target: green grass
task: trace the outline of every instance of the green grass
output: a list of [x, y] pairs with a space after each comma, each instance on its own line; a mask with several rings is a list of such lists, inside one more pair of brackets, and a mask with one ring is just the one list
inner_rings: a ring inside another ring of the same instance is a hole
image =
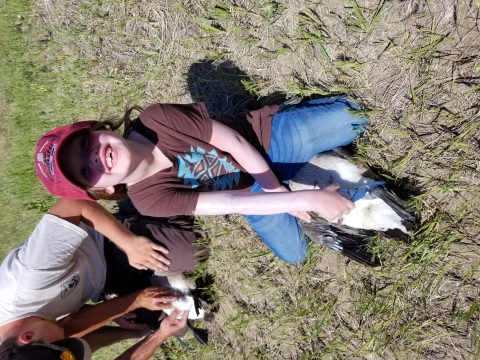
[[[80, 120], [119, 116], [128, 104], [146, 105], [155, 101], [187, 103], [193, 98], [205, 101], [211, 113], [235, 112], [243, 104], [261, 105], [295, 95], [305, 97], [346, 93], [362, 103], [370, 117], [370, 128], [356, 143], [358, 157], [373, 167], [400, 193], [413, 193], [409, 201], [422, 218], [411, 245], [378, 237], [371, 249], [381, 255], [383, 266], [377, 269], [365, 269], [326, 249], [312, 246], [306, 263], [294, 266], [282, 263], [264, 247], [241, 216], [203, 217], [197, 219], [212, 249], [210, 259], [195, 275], [209, 280], [204, 289], [216, 309], [216, 319], [208, 325], [212, 343], [203, 349], [188, 335], [189, 352], [172, 338], [154, 358], [185, 359], [426, 359], [477, 359], [480, 353], [478, 326], [480, 294], [478, 285], [480, 258], [478, 250], [479, 218], [479, 74], [477, 13], [480, 3], [459, 0], [453, 8], [449, 2], [346, 0], [342, 2], [331, 0], [300, 2], [210, 1], [121, 1], [117, 0], [41, 1], [0, 0], [0, 167], [0, 252], [4, 255], [27, 236], [55, 199], [45, 193], [33, 170], [34, 145], [41, 134], [55, 126]], [[121, 345], [95, 353], [95, 359], [110, 359], [123, 350]]]
[[38, 139], [38, 131], [39, 123], [37, 106], [43, 96], [44, 91], [40, 85], [49, 75], [41, 71], [34, 63], [24, 56], [26, 39], [22, 31], [22, 25], [27, 19], [31, 5], [29, 1], [8, 3], [2, 2], [1, 6], [2, 10], [0, 28], [1, 32], [0, 41], [1, 45], [0, 56], [3, 70], [0, 75], [1, 93], [1, 120], [2, 134], [0, 142], [2, 155], [0, 162], [1, 170], [0, 201], [2, 205], [0, 225], [2, 240], [0, 247], [2, 258], [14, 245], [27, 236], [38, 219], [53, 203], [40, 188], [32, 164], [35, 144]]

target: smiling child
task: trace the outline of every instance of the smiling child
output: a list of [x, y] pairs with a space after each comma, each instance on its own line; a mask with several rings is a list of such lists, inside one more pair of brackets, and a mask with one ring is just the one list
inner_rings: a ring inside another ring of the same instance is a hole
[[36, 166], [38, 175], [52, 193], [60, 196], [94, 200], [98, 198], [119, 199], [128, 195], [142, 214], [151, 216], [244, 214], [266, 245], [285, 262], [297, 263], [305, 260], [307, 247], [305, 237], [295, 218], [310, 219], [306, 211], [316, 211], [329, 220], [348, 213], [355, 205], [337, 193], [338, 186], [333, 185], [321, 190], [289, 192], [288, 183], [295, 173], [315, 154], [349, 144], [362, 132], [367, 122], [363, 116], [358, 115], [357, 106], [345, 97], [335, 97], [313, 100], [279, 111], [277, 106], [268, 106], [256, 111], [230, 116], [209, 117], [203, 103], [185, 105], [155, 104], [142, 111], [125, 139], [113, 131], [121, 125], [108, 122], [81, 122], [55, 129], [43, 136], [37, 144]]

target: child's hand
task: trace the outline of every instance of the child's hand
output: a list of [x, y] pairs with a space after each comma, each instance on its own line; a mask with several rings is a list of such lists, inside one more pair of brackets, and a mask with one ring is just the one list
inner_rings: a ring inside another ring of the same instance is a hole
[[170, 260], [162, 254], [168, 254], [168, 249], [160, 245], [156, 244], [147, 238], [142, 236], [134, 236], [130, 244], [124, 250], [128, 257], [129, 263], [131, 266], [141, 270], [145, 270], [149, 269], [162, 271], [167, 270], [170, 264]]
[[341, 217], [344, 215], [348, 214], [351, 210], [355, 208], [355, 204], [351, 201], [347, 199], [340, 195], [337, 190], [341, 187], [337, 184], [331, 184], [323, 189], [316, 192], [314, 201], [315, 201], [314, 207], [317, 212], [327, 220], [332, 221]]

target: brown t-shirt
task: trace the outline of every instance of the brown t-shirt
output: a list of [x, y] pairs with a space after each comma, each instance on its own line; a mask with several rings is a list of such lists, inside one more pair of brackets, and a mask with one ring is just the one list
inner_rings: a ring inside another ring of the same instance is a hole
[[[155, 216], [191, 215], [196, 208], [200, 191], [236, 190], [248, 190], [255, 181], [235, 160], [231, 155], [209, 144], [212, 134], [212, 122], [203, 103], [196, 103], [187, 105], [163, 104], [155, 104], [150, 106], [141, 113], [132, 130], [137, 132], [149, 139], [173, 162], [173, 168], [155, 174], [128, 187], [128, 194], [138, 211], [144, 215]], [[279, 107], [269, 106], [256, 111], [230, 116], [221, 116], [213, 118], [236, 131], [258, 150], [263, 157], [267, 154], [270, 143], [272, 118]]]

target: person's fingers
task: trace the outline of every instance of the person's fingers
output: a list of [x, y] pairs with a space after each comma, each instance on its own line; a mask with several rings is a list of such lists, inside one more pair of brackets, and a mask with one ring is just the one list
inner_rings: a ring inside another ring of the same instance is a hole
[[152, 291], [153, 291], [160, 294], [161, 293], [167, 294], [169, 291], [173, 290], [172, 288], [163, 286], [155, 285], [153, 285], [149, 287], [145, 290]]
[[173, 305], [172, 304], [168, 302], [164, 302], [160, 300], [153, 299], [147, 304], [146, 308], [150, 310], [159, 310], [172, 309], [173, 307]]
[[336, 190], [340, 189], [340, 185], [337, 183], [334, 183], [330, 184], [323, 189], [323, 190], [330, 191], [338, 191]]
[[182, 327], [182, 328], [186, 326], [187, 321], [188, 317], [190, 311], [189, 310], [185, 310], [182, 315], [182, 317], [179, 322], [181, 327]]
[[135, 268], [141, 270], [147, 270], [150, 269], [146, 266], [142, 264], [136, 263], [131, 263], [130, 265]]
[[137, 314], [133, 312], [131, 312], [124, 314], [122, 317], [129, 319], [133, 319], [137, 317]]
[[153, 258], [157, 261], [161, 262], [167, 266], [171, 264], [171, 261], [165, 256], [159, 253], [155, 252], [156, 253], [151, 254], [152, 258]]
[[168, 296], [160, 296], [156, 298], [157, 301], [165, 303], [170, 303], [178, 299], [180, 297], [178, 296], [170, 296], [166, 295]]
[[168, 270], [168, 266], [166, 265], [162, 262], [156, 259], [152, 258], [149, 262], [148, 264], [148, 268], [152, 270], [164, 271]]
[[302, 213], [301, 211], [303, 218], [303, 220], [308, 222], [309, 221], [311, 220], [311, 217], [309, 213], [305, 211], [303, 211]]
[[150, 258], [147, 265], [150, 269], [154, 270], [165, 271], [169, 269], [169, 266], [171, 262], [170, 260], [161, 254], [155, 251], [150, 254]]
[[152, 249], [153, 249], [160, 252], [165, 253], [163, 254], [168, 254], [169, 252], [169, 251], [166, 247], [153, 243], [151, 243], [151, 245]]
[[171, 298], [174, 300], [178, 299], [182, 294], [180, 290], [172, 288], [157, 286], [152, 286], [148, 288], [148, 289], [152, 296], [158, 299], [162, 298], [163, 299]]
[[311, 218], [309, 214], [307, 212], [303, 211], [298, 211], [300, 212], [293, 212], [290, 214], [304, 221], [309, 222], [309, 221]]
[[160, 287], [156, 287], [155, 291], [156, 291], [158, 295], [163, 296], [177, 296], [181, 294], [181, 291], [177, 289], [172, 288], [162, 287], [158, 286]]
[[182, 311], [178, 308], [175, 308], [173, 312], [171, 313], [170, 318], [172, 319], [176, 319], [177, 317], [181, 312]]
[[346, 198], [347, 202], [347, 205], [350, 210], [353, 210], [355, 207], [355, 203], [347, 199]]

